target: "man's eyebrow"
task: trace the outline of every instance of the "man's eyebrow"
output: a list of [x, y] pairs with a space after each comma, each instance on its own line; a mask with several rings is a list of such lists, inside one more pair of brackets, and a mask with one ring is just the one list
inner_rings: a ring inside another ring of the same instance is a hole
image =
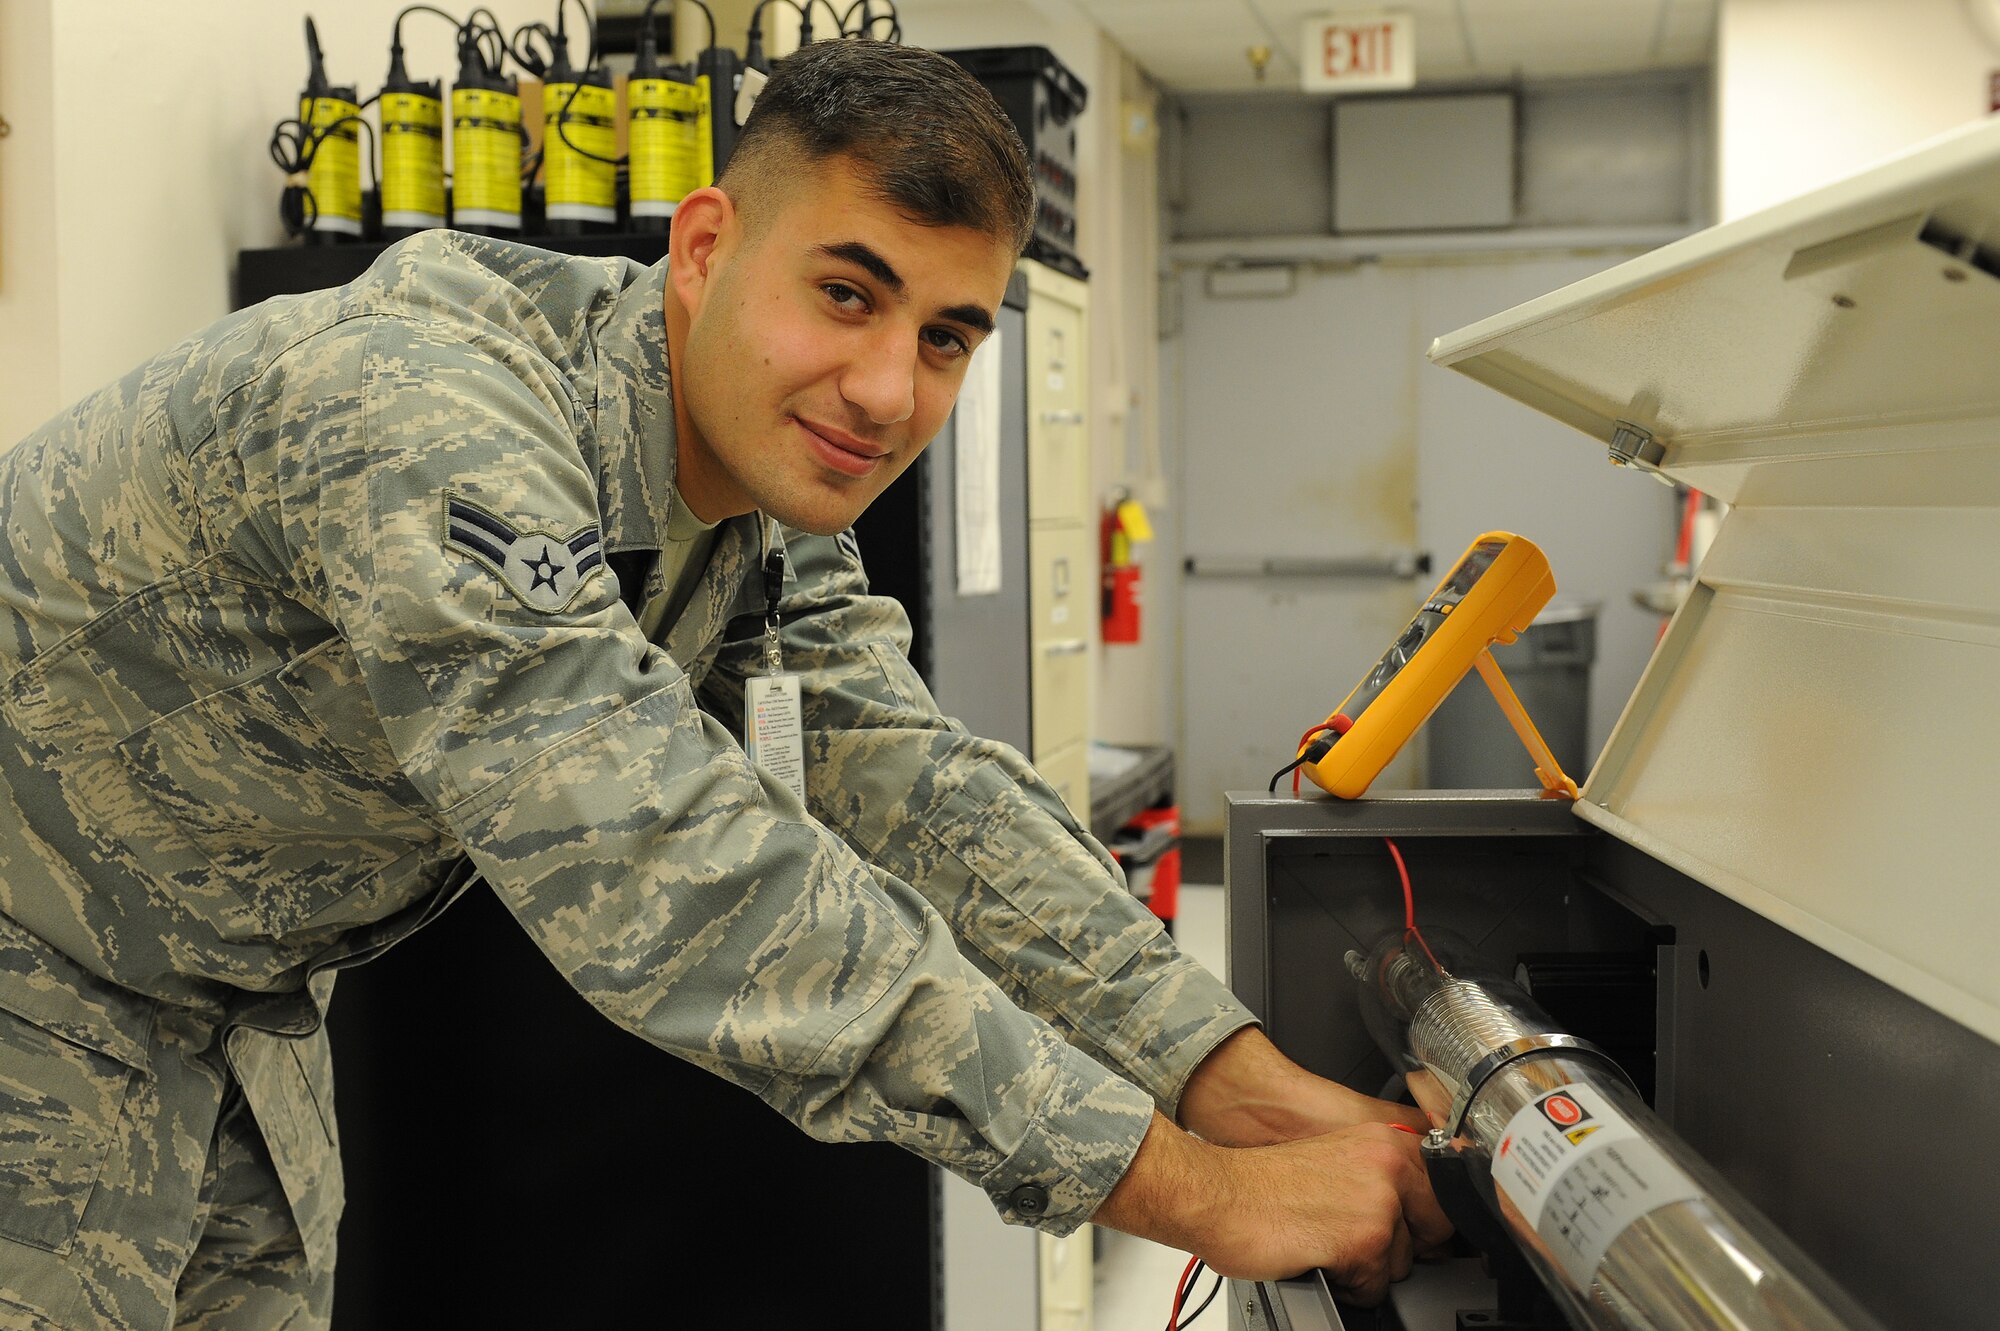
[[993, 316], [982, 307], [974, 304], [963, 304], [949, 307], [940, 311], [938, 317], [961, 323], [976, 330], [983, 335], [991, 334], [994, 328]]
[[863, 242], [848, 241], [818, 246], [818, 252], [828, 257], [854, 264], [868, 272], [894, 294], [902, 295], [906, 287], [904, 280], [880, 254]]
[[[901, 296], [906, 292], [906, 283], [884, 257], [863, 241], [845, 241], [818, 246], [817, 252], [827, 257], [854, 264], [870, 274], [894, 295]], [[984, 335], [990, 334], [995, 327], [993, 314], [977, 304], [960, 304], [938, 311], [938, 317], [963, 324]]]

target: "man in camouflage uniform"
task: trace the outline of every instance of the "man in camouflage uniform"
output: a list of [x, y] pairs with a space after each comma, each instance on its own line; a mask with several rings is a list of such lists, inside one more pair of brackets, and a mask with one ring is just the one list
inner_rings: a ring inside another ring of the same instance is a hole
[[[215, 325], [47, 424], [1, 462], [0, 923], [0, 1327], [324, 1326], [342, 1182], [322, 1016], [338, 969], [370, 958], [438, 913], [476, 871], [580, 993], [621, 1026], [756, 1093], [818, 1138], [894, 1141], [976, 1182], [1007, 1219], [1063, 1234], [1088, 1218], [1193, 1248], [1229, 1274], [1272, 1275], [1328, 1264], [1369, 1297], [1445, 1231], [1394, 1109], [1311, 1077], [1279, 1056], [1219, 983], [1180, 954], [1021, 756], [943, 720], [904, 657], [908, 625], [896, 604], [869, 596], [848, 525], [941, 426], [1032, 222], [1025, 160], [990, 97], [943, 59], [870, 43], [824, 42], [780, 64], [724, 180], [681, 205], [668, 262], [650, 269], [434, 231], [394, 247], [350, 287], [267, 303]], [[747, 759], [738, 737], [746, 684], [772, 669], [771, 627], [782, 668], [802, 681], [806, 801]]]

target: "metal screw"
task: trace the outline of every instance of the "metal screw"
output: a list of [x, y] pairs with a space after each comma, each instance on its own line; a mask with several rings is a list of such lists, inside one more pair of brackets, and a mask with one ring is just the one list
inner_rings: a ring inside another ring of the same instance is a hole
[[1449, 1134], [1443, 1128], [1434, 1128], [1429, 1131], [1424, 1140], [1425, 1148], [1435, 1151], [1446, 1149], [1450, 1140]]

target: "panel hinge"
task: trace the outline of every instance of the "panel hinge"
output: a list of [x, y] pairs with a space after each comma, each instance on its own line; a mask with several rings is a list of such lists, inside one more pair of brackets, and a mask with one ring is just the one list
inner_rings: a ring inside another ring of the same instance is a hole
[[1657, 474], [1665, 452], [1664, 446], [1650, 431], [1626, 421], [1614, 421], [1614, 432], [1609, 445], [1609, 459], [1613, 465], [1632, 466]]

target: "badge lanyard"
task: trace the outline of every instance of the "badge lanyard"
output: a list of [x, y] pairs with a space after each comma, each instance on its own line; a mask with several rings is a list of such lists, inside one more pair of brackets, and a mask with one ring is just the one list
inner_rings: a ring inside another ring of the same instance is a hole
[[801, 801], [805, 801], [802, 706], [799, 676], [784, 672], [779, 618], [786, 559], [782, 544], [772, 542], [768, 528], [764, 529], [762, 574], [765, 599], [765, 672], [746, 681], [744, 733], [745, 749], [750, 760], [788, 789]]

